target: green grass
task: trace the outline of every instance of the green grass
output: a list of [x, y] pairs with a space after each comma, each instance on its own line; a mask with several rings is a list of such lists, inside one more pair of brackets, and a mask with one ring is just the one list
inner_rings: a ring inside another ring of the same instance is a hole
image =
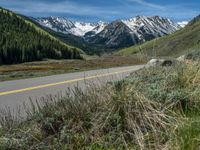
[[200, 50], [199, 49], [195, 49], [191, 51], [186, 54], [186, 59], [195, 61], [199, 61], [200, 59]]
[[124, 80], [100, 86], [96, 86], [92, 84], [83, 91], [77, 87], [72, 90], [69, 89], [65, 97], [56, 99], [50, 96], [44, 98], [44, 103], [42, 108], [40, 102], [36, 105], [32, 104], [32, 113], [28, 113], [28, 119], [20, 123], [11, 117], [8, 112], [0, 116], [0, 122], [1, 126], [0, 135], [0, 148], [3, 149], [84, 149], [134, 149], [139, 150], [143, 149], [190, 150], [195, 150], [199, 149], [200, 143], [200, 120], [199, 116], [200, 112], [200, 87], [200, 78], [199, 63], [195, 64], [185, 64], [173, 67], [155, 68], [148, 68], [132, 74]]
[[125, 56], [129, 55], [133, 55], [137, 53], [146, 54], [144, 55], [153, 56], [174, 56], [176, 57], [185, 54], [185, 53], [194, 49], [198, 49], [200, 46], [200, 21], [198, 20], [195, 22], [191, 23], [184, 28], [174, 33], [174, 34], [155, 39], [151, 41], [145, 43], [120, 50], [117, 54], [121, 55], [125, 55]]
[[178, 130], [177, 128], [175, 139], [173, 139], [177, 142], [174, 145], [174, 147], [179, 147], [179, 149], [184, 150], [196, 150], [200, 148], [200, 119], [199, 115], [197, 116], [195, 115], [190, 118], [187, 118], [187, 120], [178, 126]]
[[31, 78], [36, 77], [46, 76], [50, 75], [67, 73], [71, 72], [84, 71], [95, 69], [109, 68], [113, 67], [122, 66], [134, 65], [147, 63], [145, 59], [141, 59], [134, 57], [128, 57], [108, 56], [99, 57], [83, 56], [86, 58], [83, 60], [49, 60], [36, 62], [32, 62], [14, 65], [4, 65], [0, 66], [0, 81], [14, 80], [19, 79]]

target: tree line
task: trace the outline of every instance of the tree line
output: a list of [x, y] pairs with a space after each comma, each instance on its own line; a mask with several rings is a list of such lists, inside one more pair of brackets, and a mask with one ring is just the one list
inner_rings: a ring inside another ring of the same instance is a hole
[[60, 59], [72, 59], [81, 58], [80, 55], [80, 51], [75, 48], [70, 47], [62, 43], [58, 40], [52, 37], [45, 32], [42, 32], [42, 30], [36, 27], [36, 25], [29, 23], [26, 22], [26, 20], [20, 17], [16, 14], [10, 12], [0, 8], [0, 64], [12, 64], [25, 62], [41, 60], [45, 58]]

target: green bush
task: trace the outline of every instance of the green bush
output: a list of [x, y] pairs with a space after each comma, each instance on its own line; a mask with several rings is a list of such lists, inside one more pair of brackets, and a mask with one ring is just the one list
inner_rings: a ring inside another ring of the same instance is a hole
[[190, 52], [186, 55], [186, 59], [192, 60], [196, 60], [196, 61], [200, 60], [200, 50], [198, 49], [196, 50], [194, 50]]

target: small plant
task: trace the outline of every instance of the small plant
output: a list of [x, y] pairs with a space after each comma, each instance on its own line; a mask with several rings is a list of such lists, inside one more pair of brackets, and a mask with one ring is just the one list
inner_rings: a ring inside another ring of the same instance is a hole
[[200, 60], [200, 50], [198, 49], [194, 50], [193, 50], [186, 55], [186, 58], [190, 60], [196, 60], [196, 61]]

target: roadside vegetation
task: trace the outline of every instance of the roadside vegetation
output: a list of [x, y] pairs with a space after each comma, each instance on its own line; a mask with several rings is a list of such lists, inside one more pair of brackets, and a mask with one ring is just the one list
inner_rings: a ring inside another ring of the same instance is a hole
[[73, 72], [80, 71], [85, 71], [93, 69], [98, 69], [115, 67], [120, 66], [143, 64], [146, 63], [147, 59], [145, 58], [128, 57], [112, 56], [104, 56], [100, 57], [92, 56], [84, 56], [84, 59], [80, 60], [50, 60], [34, 62], [25, 63], [14, 65], [0, 65], [0, 81], [12, 80], [28, 78], [44, 76]]
[[191, 51], [186, 54], [186, 59], [195, 61], [199, 61], [200, 59], [200, 49], [195, 49]]
[[1, 129], [0, 130], [0, 149], [63, 149], [129, 149], [144, 150], [148, 149], [183, 150], [196, 150], [200, 148], [200, 66], [197, 62], [170, 67], [152, 67], [141, 70], [120, 81], [100, 86], [91, 85], [83, 91], [77, 87], [72, 90], [68, 90], [67, 95], [56, 100], [51, 96], [45, 97], [43, 107], [38, 103], [32, 106], [32, 111], [27, 111], [28, 119], [19, 124], [9, 114], [4, 118], [3, 112], [0, 118]]

